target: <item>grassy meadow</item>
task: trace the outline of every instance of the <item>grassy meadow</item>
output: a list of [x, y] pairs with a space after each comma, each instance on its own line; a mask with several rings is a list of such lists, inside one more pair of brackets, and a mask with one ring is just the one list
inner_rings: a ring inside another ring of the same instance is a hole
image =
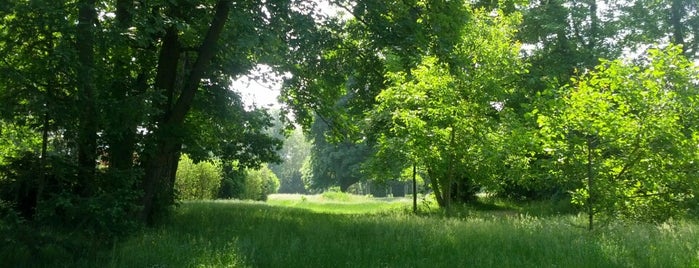
[[392, 198], [382, 199], [338, 194], [309, 196], [293, 195], [273, 195], [267, 202], [221, 201], [185, 202], [178, 207], [171, 222], [157, 229], [149, 229], [114, 244], [111, 249], [92, 252], [87, 249], [81, 258], [36, 265], [75, 267], [699, 267], [699, 223], [681, 221], [657, 225], [609, 223], [593, 231], [585, 230], [584, 217], [569, 215], [547, 216], [527, 216], [526, 208], [484, 209], [463, 208], [448, 217], [442, 213], [431, 212], [415, 215], [410, 213], [410, 199]]

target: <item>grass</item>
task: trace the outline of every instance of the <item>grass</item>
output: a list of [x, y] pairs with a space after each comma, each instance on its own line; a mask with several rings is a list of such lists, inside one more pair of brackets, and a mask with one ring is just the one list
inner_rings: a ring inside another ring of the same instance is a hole
[[699, 224], [692, 222], [675, 222], [658, 225], [635, 224], [631, 225], [611, 224], [591, 232], [584, 229], [584, 218], [571, 215], [536, 217], [520, 213], [522, 209], [514, 206], [501, 210], [488, 210], [464, 211], [461, 217], [443, 217], [438, 214], [413, 215], [406, 212], [411, 205], [408, 199], [375, 199], [350, 195], [349, 200], [339, 201], [322, 196], [273, 195], [268, 202], [214, 201], [188, 202], [179, 207], [171, 223], [158, 229], [147, 230], [115, 245], [111, 250], [99, 252], [88, 258], [62, 263], [67, 267], [699, 267]]
[[411, 200], [404, 198], [375, 198], [364, 196], [354, 195], [338, 192], [327, 192], [320, 195], [311, 195], [277, 194], [271, 195], [266, 203], [273, 206], [304, 209], [319, 213], [342, 214], [372, 214], [388, 212], [400, 210], [406, 208], [411, 204]]

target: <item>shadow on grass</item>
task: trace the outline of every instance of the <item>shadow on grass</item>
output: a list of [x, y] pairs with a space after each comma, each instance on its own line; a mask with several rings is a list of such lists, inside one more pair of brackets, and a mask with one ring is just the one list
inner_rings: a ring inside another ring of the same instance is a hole
[[[616, 265], [605, 257], [604, 251], [586, 234], [577, 230], [571, 230], [558, 222], [546, 227], [543, 222], [526, 222], [506, 224], [489, 221], [428, 218], [396, 213], [389, 215], [371, 215], [314, 213], [304, 209], [276, 207], [263, 204], [211, 202], [207, 203], [190, 203], [182, 206], [173, 222], [161, 229], [147, 232], [124, 243], [96, 261], [110, 264], [114, 267], [541, 267], [554, 266], [581, 267], [607, 267]], [[80, 266], [91, 266], [89, 262]]]

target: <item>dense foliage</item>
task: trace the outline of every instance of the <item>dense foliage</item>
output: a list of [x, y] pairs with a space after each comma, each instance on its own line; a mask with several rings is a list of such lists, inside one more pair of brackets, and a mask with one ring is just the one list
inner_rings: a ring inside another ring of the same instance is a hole
[[195, 164], [186, 154], [181, 156], [178, 165], [178, 169], [176, 173], [175, 189], [179, 198], [185, 200], [203, 200], [212, 199], [216, 197], [219, 190], [222, 179], [222, 171], [220, 162], [212, 161], [203, 161]]
[[[288, 192], [320, 191], [337, 185], [344, 192], [357, 183], [371, 180], [381, 183], [405, 177], [406, 169], [421, 177], [442, 208], [475, 201], [478, 191], [518, 199], [570, 200], [589, 216], [590, 229], [596, 217], [660, 222], [699, 213], [698, 93], [699, 11], [695, 1], [672, 0], [586, 1], [558, 0], [451, 1], [445, 0], [331, 0], [327, 4], [348, 14], [333, 17], [314, 0], [165, 0], [147, 1], [119, 0], [8, 0], [0, 4], [0, 147], [0, 208], [3, 225], [30, 230], [56, 230], [76, 236], [97, 237], [102, 243], [144, 224], [154, 225], [166, 219], [177, 198], [246, 198], [260, 200], [279, 189]], [[255, 71], [263, 63], [285, 79], [280, 98], [284, 103], [280, 116], [258, 107], [245, 107], [231, 81], [244, 75], [263, 80], [266, 76]], [[307, 143], [299, 132], [277, 135], [294, 124], [304, 127]], [[32, 248], [32, 235], [7, 239]]]
[[672, 45], [664, 50], [649, 50], [648, 56], [635, 63], [626, 63], [619, 60], [610, 62], [604, 61], [594, 70], [571, 82], [570, 86], [564, 88], [560, 99], [552, 99], [552, 108], [538, 117], [547, 151], [560, 169], [552, 170], [578, 185], [573, 194], [573, 201], [586, 207], [591, 222], [596, 213], [627, 218], [662, 221], [672, 217], [677, 217], [696, 205], [697, 149], [699, 145], [697, 126], [697, 96], [699, 92], [699, 69], [681, 55], [681, 48]]

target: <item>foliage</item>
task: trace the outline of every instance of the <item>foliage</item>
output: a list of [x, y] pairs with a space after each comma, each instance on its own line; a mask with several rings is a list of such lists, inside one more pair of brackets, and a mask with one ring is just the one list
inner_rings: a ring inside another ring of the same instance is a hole
[[244, 190], [242, 194], [239, 198], [241, 199], [260, 200], [266, 200], [268, 195], [277, 192], [280, 186], [279, 180], [275, 174], [264, 164], [260, 169], [252, 170], [254, 169], [248, 169], [244, 185]]
[[271, 131], [278, 139], [285, 135], [283, 148], [277, 152], [282, 159], [281, 163], [270, 163], [269, 167], [280, 180], [280, 184], [279, 193], [303, 193], [307, 192], [303, 181], [301, 172], [304, 161], [309, 157], [311, 150], [311, 143], [306, 139], [300, 126], [296, 126], [287, 134], [283, 129], [283, 122], [277, 121]]
[[585, 207], [590, 217], [590, 229], [595, 214], [632, 219], [663, 222], [669, 218], [684, 215], [689, 207], [694, 207], [697, 186], [694, 179], [698, 175], [696, 149], [699, 144], [697, 138], [697, 83], [699, 76], [699, 69], [681, 55], [681, 49], [676, 46], [670, 46], [662, 50], [650, 49], [646, 58], [634, 63], [619, 61], [604, 61], [593, 71], [571, 81], [570, 87], [565, 87], [561, 99], [552, 99], [552, 105], [549, 110], [540, 114], [538, 118], [545, 141], [546, 150], [558, 169], [552, 170], [577, 185], [573, 195], [573, 201]]
[[30, 127], [14, 124], [10, 124], [6, 123], [2, 120], [0, 120], [0, 165], [6, 164], [6, 159], [9, 158], [17, 157], [24, 152], [28, 152], [39, 153], [41, 146], [41, 139], [39, 133], [34, 132]]
[[618, 28], [629, 29], [622, 36], [620, 42], [633, 49], [640, 49], [645, 46], [652, 45], [656, 43], [667, 43], [668, 41], [674, 44], [682, 46], [682, 50], [684, 55], [692, 59], [697, 59], [699, 55], [699, 7], [695, 1], [671, 0], [654, 1], [644, 0], [619, 2], [615, 8], [619, 17], [616, 22]]
[[334, 186], [339, 186], [341, 191], [346, 191], [353, 184], [358, 183], [363, 176], [361, 172], [361, 165], [367, 159], [372, 152], [365, 142], [354, 142], [346, 138], [339, 141], [334, 141], [328, 137], [332, 123], [324, 121], [321, 117], [317, 116], [313, 123], [310, 133], [312, 142], [310, 155], [302, 167], [302, 178], [307, 189], [315, 191], [319, 191]]
[[[496, 166], [494, 145], [489, 142], [494, 139], [491, 131], [495, 125], [495, 120], [502, 107], [504, 94], [511, 90], [513, 75], [523, 71], [518, 60], [518, 46], [510, 41], [514, 32], [512, 27], [518, 19], [516, 15], [509, 17], [499, 12], [496, 16], [487, 15], [481, 10], [470, 10], [472, 18], [471, 23], [464, 26], [459, 44], [455, 46], [450, 62], [440, 62], [439, 58], [426, 56], [416, 68], [403, 71], [388, 72], [387, 78], [392, 85], [380, 93], [377, 99], [379, 103], [372, 114], [374, 119], [390, 118], [389, 127], [379, 137], [378, 157], [385, 159], [406, 159], [403, 165], [418, 164], [426, 171], [441, 206], [448, 207], [451, 201], [465, 202], [472, 199], [479, 186], [490, 179], [490, 169]], [[396, 170], [402, 171], [406, 166]]]
[[327, 200], [334, 201], [349, 201], [351, 197], [350, 194], [343, 192], [338, 188], [340, 187], [331, 187], [325, 191], [321, 194], [322, 198]]
[[264, 164], [259, 169], [242, 168], [235, 163], [224, 165], [224, 178], [221, 184], [221, 189], [218, 195], [219, 198], [231, 199], [232, 198], [243, 200], [257, 200], [261, 201], [266, 200], [268, 195], [275, 193], [279, 190], [280, 186], [279, 178]]
[[215, 198], [219, 190], [222, 178], [220, 161], [203, 161], [195, 164], [191, 158], [187, 155], [183, 154], [180, 159], [177, 172], [175, 186], [179, 198], [185, 200], [203, 200]]
[[[109, 171], [140, 174], [142, 197], [137, 205], [142, 207], [141, 220], [150, 223], [165, 215], [174, 200], [175, 174], [180, 153], [185, 152], [198, 161], [208, 158], [210, 153], [227, 161], [237, 160], [244, 167], [256, 167], [265, 162], [279, 161], [276, 152], [282, 144], [263, 131], [270, 126], [270, 117], [264, 110], [245, 110], [239, 97], [230, 88], [232, 79], [249, 73], [256, 65], [265, 63], [279, 68], [286, 60], [285, 55], [292, 51], [288, 44], [315, 30], [315, 9], [304, 1], [207, 1], [193, 0], [171, 1], [91, 1], [87, 0], [39, 1], [11, 1], [2, 4], [0, 15], [0, 51], [5, 56], [0, 63], [0, 118], [4, 134], [0, 143], [5, 143], [20, 127], [37, 135], [28, 141], [40, 138], [41, 146], [31, 149], [43, 157], [47, 154], [57, 154], [76, 163], [78, 175], [75, 184], [91, 184], [97, 173], [95, 161], [100, 160]], [[3, 146], [3, 151], [16, 149]]]
[[[117, 239], [124, 237], [141, 227], [136, 217], [140, 209], [136, 204], [141, 195], [136, 187], [139, 174], [102, 170], [94, 177], [95, 181], [88, 185], [75, 184], [77, 169], [70, 160], [64, 159], [59, 156], [52, 156], [44, 161], [38, 161], [36, 156], [31, 153], [26, 153], [10, 160], [0, 168], [0, 200], [2, 216], [0, 223], [4, 239], [4, 246], [0, 248], [3, 254], [2, 259], [9, 262], [28, 263], [35, 258], [59, 261], [79, 256], [84, 248], [104, 248]], [[35, 175], [37, 171], [41, 172], [39, 178]]]

